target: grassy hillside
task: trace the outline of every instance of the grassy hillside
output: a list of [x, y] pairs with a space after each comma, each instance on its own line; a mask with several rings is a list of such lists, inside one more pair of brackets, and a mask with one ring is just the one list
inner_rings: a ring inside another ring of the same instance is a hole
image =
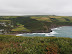
[[[68, 16], [50, 16], [44, 15], [46, 16], [42, 15], [44, 16], [1, 16], [0, 18], [0, 22], [6, 22], [6, 24], [10, 24], [10, 26], [7, 26], [9, 29], [11, 25], [11, 30], [10, 28], [9, 31], [13, 32], [17, 32], [15, 31], [19, 32], [17, 31], [22, 32], [50, 32], [50, 28], [56, 27], [59, 26], [63, 26], [70, 25], [71, 27], [72, 23], [72, 17]], [[24, 26], [21, 26], [22, 25]]]
[[19, 26], [11, 30], [14, 31], [25, 31], [23, 30], [28, 31], [30, 31], [23, 26], [25, 25], [19, 25]]
[[59, 38], [53, 37], [23, 37], [19, 36], [5, 35], [0, 35], [0, 54], [72, 54], [72, 38], [61, 38], [57, 37]]

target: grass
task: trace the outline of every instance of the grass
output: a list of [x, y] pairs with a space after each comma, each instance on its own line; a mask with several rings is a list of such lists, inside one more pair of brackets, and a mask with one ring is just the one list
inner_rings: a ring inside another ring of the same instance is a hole
[[[8, 23], [10, 22], [7, 23], [6, 21], [6, 24], [10, 24], [14, 26], [9, 30], [14, 31], [17, 32], [15, 31], [19, 32], [17, 31], [22, 32], [20, 31], [25, 32], [47, 32], [47, 28], [50, 29], [51, 27], [64, 26], [70, 25], [71, 27], [72, 23], [72, 17], [66, 16], [46, 16], [42, 15], [44, 16], [8, 16], [0, 17], [0, 21], [4, 22], [5, 21], [9, 20], [12, 22]], [[20, 24], [22, 25], [19, 25]], [[8, 27], [9, 29], [9, 26]], [[45, 26], [46, 26], [46, 27], [45, 28]]]
[[43, 18], [35, 19], [41, 21], [52, 22], [49, 18], [41, 17]]
[[[43, 17], [43, 16], [42, 17], [38, 17], [38, 16], [37, 17], [31, 17], [32, 19], [35, 19], [39, 21], [46, 21], [46, 22], [52, 22], [50, 18], [53, 18], [58, 20], [58, 22], [69, 22], [66, 19], [69, 19], [72, 22], [72, 17], [68, 17], [68, 16], [46, 16], [46, 17]], [[65, 18], [67, 18], [65, 19]]]
[[62, 38], [58, 37], [60, 38], [56, 37], [23, 37], [19, 36], [5, 35], [0, 35], [0, 54], [72, 54], [72, 38]]
[[19, 26], [11, 30], [14, 31], [30, 31], [23, 26], [25, 25], [19, 25]]
[[70, 18], [72, 17], [68, 18], [72, 23], [72, 18]]
[[0, 16], [0, 18], [6, 18], [4, 19], [15, 18], [19, 16], [17, 16]]
[[55, 18], [60, 22], [68, 22], [63, 18]]
[[51, 18], [45, 17], [30, 17], [33, 19], [37, 19], [35, 20], [41, 21], [52, 22], [50, 19]]
[[0, 22], [12, 22], [9, 20], [0, 20]]

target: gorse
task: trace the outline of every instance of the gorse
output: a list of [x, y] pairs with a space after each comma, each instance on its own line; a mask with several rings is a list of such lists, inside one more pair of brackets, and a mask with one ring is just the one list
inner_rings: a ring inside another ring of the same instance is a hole
[[0, 54], [72, 54], [72, 38], [68, 38], [54, 37], [24, 37], [20, 36], [6, 35], [0, 35]]

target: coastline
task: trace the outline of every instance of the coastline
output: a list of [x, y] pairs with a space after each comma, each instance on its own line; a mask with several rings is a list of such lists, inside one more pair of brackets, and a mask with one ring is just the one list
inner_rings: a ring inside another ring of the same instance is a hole
[[[34, 33], [40, 33], [42, 34], [45, 33], [43, 34], [48, 33], [52, 33], [54, 28], [55, 29], [56, 29], [60, 27], [64, 27], [62, 26], [58, 26], [56, 27], [50, 28], [50, 31], [48, 32], [30, 32], [20, 33], [8, 34], [4, 34], [6, 35], [10, 35], [19, 36], [24, 34], [31, 33], [31, 34]], [[53, 36], [53, 35], [52, 34], [52, 36]]]
[[25, 34], [42, 34], [40, 35], [45, 34], [45, 36], [51, 36], [52, 37], [53, 36], [54, 38], [54, 34], [59, 34], [56, 32], [52, 30], [61, 30], [59, 28], [65, 27], [63, 26], [57, 26], [59, 27], [51, 28], [51, 32], [44, 32], [36, 33], [38, 32], [30, 33], [22, 33], [15, 35], [18, 36]]

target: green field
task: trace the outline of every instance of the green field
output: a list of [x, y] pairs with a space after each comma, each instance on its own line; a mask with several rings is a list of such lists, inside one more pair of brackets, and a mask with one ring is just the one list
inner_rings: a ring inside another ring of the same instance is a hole
[[26, 31], [30, 31], [23, 26], [25, 25], [19, 25], [19, 26], [11, 30], [14, 31], [24, 31], [22, 30]]
[[19, 36], [7, 35], [0, 35], [0, 54], [72, 54], [72, 38], [68, 38], [54, 37], [23, 37]]
[[0, 22], [10, 22], [10, 20], [0, 20]]

